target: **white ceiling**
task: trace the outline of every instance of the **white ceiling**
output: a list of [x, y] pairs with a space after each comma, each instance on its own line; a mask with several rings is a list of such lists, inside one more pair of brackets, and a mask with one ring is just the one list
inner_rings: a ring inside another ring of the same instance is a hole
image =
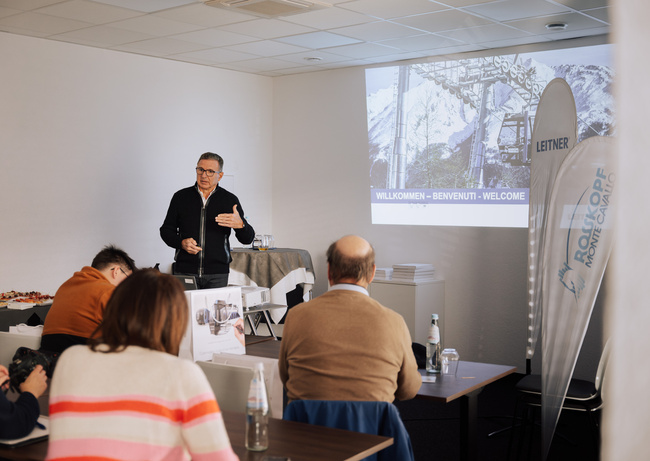
[[[605, 34], [609, 33], [609, 8], [606, 0], [328, 0], [329, 7], [278, 18], [261, 18], [239, 10], [217, 8], [205, 5], [201, 0], [0, 0], [0, 31], [216, 67], [269, 76], [276, 76], [343, 67], [367, 65], [446, 54]], [[548, 31], [545, 25], [559, 22], [567, 23], [566, 31]]]

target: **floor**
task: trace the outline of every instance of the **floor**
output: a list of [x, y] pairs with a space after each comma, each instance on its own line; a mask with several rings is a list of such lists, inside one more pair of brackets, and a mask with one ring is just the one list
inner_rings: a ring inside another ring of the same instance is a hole
[[[479, 461], [497, 461], [524, 460], [541, 461], [540, 437], [541, 433], [539, 425], [535, 426], [532, 449], [528, 452], [529, 445], [527, 440], [517, 457], [520, 429], [511, 430], [516, 394], [515, 385], [523, 374], [514, 374], [486, 387], [479, 396], [479, 420], [478, 425], [479, 441]], [[415, 399], [396, 403], [406, 427], [410, 435], [416, 461], [449, 461], [458, 460], [460, 456], [459, 439], [459, 402], [444, 404]], [[593, 438], [589, 429], [587, 416], [583, 413], [572, 412], [561, 415], [547, 461], [563, 461], [568, 460], [595, 461], [599, 459]], [[513, 437], [513, 447], [508, 459], [508, 454], [511, 437]]]

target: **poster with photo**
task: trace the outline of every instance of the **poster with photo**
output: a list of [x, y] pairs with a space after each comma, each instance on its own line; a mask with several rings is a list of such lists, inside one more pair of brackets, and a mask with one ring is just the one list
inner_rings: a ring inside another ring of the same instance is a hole
[[180, 356], [194, 360], [211, 360], [213, 353], [220, 352], [235, 354], [245, 354], [245, 343], [243, 311], [240, 287], [224, 287], [226, 288], [185, 291], [190, 312], [190, 319], [188, 330], [181, 346]]

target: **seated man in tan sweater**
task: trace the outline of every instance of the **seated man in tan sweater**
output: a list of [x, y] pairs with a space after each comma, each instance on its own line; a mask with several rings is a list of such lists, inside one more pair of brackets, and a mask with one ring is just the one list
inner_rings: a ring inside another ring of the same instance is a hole
[[404, 320], [400, 315], [369, 297], [367, 287], [375, 275], [374, 250], [367, 241], [357, 236], [345, 236], [330, 246], [327, 252], [329, 291], [313, 300], [293, 307], [286, 317], [279, 359], [279, 372], [290, 400], [319, 400], [394, 401], [414, 398], [421, 385], [421, 377], [412, 351], [410, 334]]

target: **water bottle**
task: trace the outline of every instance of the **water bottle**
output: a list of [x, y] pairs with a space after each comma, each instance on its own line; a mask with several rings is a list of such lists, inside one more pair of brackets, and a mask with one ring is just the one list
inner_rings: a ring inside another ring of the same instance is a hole
[[426, 369], [427, 373], [440, 373], [441, 369], [441, 362], [440, 358], [442, 349], [440, 333], [438, 321], [438, 314], [431, 314], [431, 323], [427, 337], [426, 352]]
[[257, 363], [254, 371], [254, 375], [250, 385], [246, 411], [246, 432], [245, 445], [248, 450], [253, 451], [263, 451], [267, 449], [269, 445], [268, 436], [268, 415], [269, 409], [267, 392], [265, 383], [262, 363]]

